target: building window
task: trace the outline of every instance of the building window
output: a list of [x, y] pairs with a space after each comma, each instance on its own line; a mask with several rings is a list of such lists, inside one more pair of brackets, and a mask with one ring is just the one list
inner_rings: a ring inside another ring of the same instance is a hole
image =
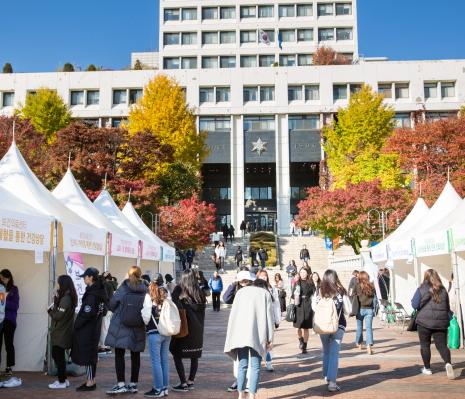
[[273, 198], [273, 188], [271, 187], [245, 187], [245, 200], [272, 200]]
[[347, 84], [336, 84], [334, 85], [333, 86], [333, 100], [335, 101], [340, 100], [344, 100], [348, 98], [348, 95]]
[[405, 99], [409, 98], [409, 83], [395, 83], [395, 98], [398, 99]]
[[195, 8], [183, 8], [182, 11], [182, 20], [197, 20], [197, 9]]
[[330, 41], [334, 40], [334, 28], [322, 28], [324, 29], [319, 29], [318, 33], [319, 41]]
[[199, 117], [199, 130], [203, 132], [225, 132], [230, 131], [231, 127], [231, 119], [228, 117]]
[[199, 100], [200, 104], [205, 103], [214, 103], [215, 101], [214, 87], [204, 87], [199, 89]]
[[245, 132], [249, 131], [253, 131], [257, 132], [262, 131], [275, 131], [275, 120], [274, 116], [248, 116], [244, 118], [244, 123], [243, 127]]
[[115, 89], [117, 90], [113, 90], [113, 105], [117, 105], [126, 104], [127, 102], [127, 90], [125, 89]]
[[243, 99], [244, 103], [249, 102], [254, 102], [258, 101], [258, 88], [257, 86], [254, 86], [250, 87], [244, 87], [243, 90]]
[[256, 67], [257, 65], [257, 57], [254, 55], [250, 55], [252, 56], [241, 56], [240, 61], [241, 68], [242, 67]]
[[256, 18], [256, 6], [241, 6], [240, 9], [240, 17], [243, 18]]
[[289, 131], [304, 130], [314, 130], [319, 129], [320, 121], [319, 115], [289, 115]]
[[164, 60], [164, 69], [179, 69], [180, 66], [178, 57], [165, 57]]
[[241, 44], [248, 43], [256, 43], [257, 41], [257, 32], [254, 30], [249, 30], [247, 31], [240, 31], [240, 38]]
[[111, 127], [114, 128], [118, 128], [120, 127], [123, 120], [121, 119], [123, 118], [112, 118], [111, 123]]
[[270, 5], [260, 5], [262, 6], [258, 6], [258, 14], [259, 18], [272, 18], [274, 15], [274, 7]]
[[297, 32], [297, 41], [300, 42], [312, 42], [313, 40], [313, 29], [298, 29]]
[[218, 68], [218, 57], [216, 56], [206, 56], [202, 57], [202, 67], [203, 69], [207, 69]]
[[435, 121], [452, 118], [456, 118], [457, 117], [457, 113], [456, 111], [452, 111], [436, 112], [432, 111], [434, 112], [426, 112], [425, 117], [427, 121]]
[[319, 92], [319, 85], [305, 85], [305, 101], [317, 101], [320, 99]]
[[319, 3], [317, 6], [317, 15], [320, 16], [331, 16], [334, 14], [334, 10], [333, 5], [332, 3], [325, 4], [323, 3]]
[[308, 17], [313, 16], [313, 5], [311, 4], [298, 4], [297, 7], [297, 16], [300, 17]]
[[313, 58], [312, 54], [299, 54], [298, 57], [298, 65], [301, 66], [308, 66], [312, 65], [313, 59]]
[[441, 98], [451, 98], [455, 97], [455, 82], [441, 82]]
[[202, 44], [205, 45], [218, 44], [218, 32], [202, 32]]
[[268, 35], [268, 39], [270, 43], [274, 43], [275, 41], [275, 31], [273, 30], [264, 30], [264, 32]]
[[295, 5], [279, 5], [279, 16], [280, 18], [285, 17], [295, 17]]
[[360, 84], [351, 84], [349, 85], [350, 87], [350, 93], [353, 94], [354, 94], [360, 91], [362, 87], [362, 85]]
[[181, 35], [182, 40], [182, 42], [181, 40], [182, 45], [193, 45], [197, 44], [197, 33], [195, 32], [182, 32], [182, 37]]
[[295, 30], [280, 30], [280, 32], [282, 36], [282, 41], [285, 42], [295, 42], [296, 40]]
[[164, 33], [164, 45], [178, 45], [179, 43], [179, 33], [177, 32], [175, 33]]
[[378, 83], [378, 93], [387, 99], [392, 99], [392, 83]]
[[394, 119], [395, 127], [400, 128], [411, 128], [411, 121], [410, 114], [408, 113], [396, 113]]
[[273, 65], [275, 61], [275, 55], [260, 55], [259, 58], [259, 66], [262, 67], [269, 67]]
[[438, 83], [436, 82], [428, 82], [424, 83], [424, 93], [425, 99], [436, 98], [438, 97]]
[[288, 100], [289, 102], [294, 101], [300, 101], [303, 99], [302, 90], [302, 86], [288, 86]]
[[216, 87], [216, 102], [229, 102], [230, 100], [230, 87]]
[[14, 105], [14, 92], [3, 92], [2, 101], [2, 107], [10, 107]]
[[164, 12], [164, 21], [178, 21], [180, 16], [180, 14], [179, 9], [165, 9]]
[[220, 32], [220, 43], [223, 44], [231, 44], [236, 42], [236, 32], [234, 31], [224, 31]]
[[263, 102], [270, 102], [275, 100], [275, 90], [274, 86], [260, 86], [260, 101]]
[[350, 3], [336, 3], [336, 15], [351, 15], [352, 13], [352, 4]]
[[[84, 105], [84, 91], [71, 91], [70, 96], [70, 102], [71, 106]], [[5, 102], [5, 94], [7, 93], [4, 93], [4, 101], [2, 102]], [[6, 106], [4, 103], [3, 106]]]
[[352, 28], [337, 28], [336, 31], [336, 39], [341, 41], [348, 40], [352, 40], [353, 38], [353, 32]]
[[218, 8], [216, 7], [206, 7], [202, 8], [202, 19], [205, 20], [209, 20], [218, 19]]
[[86, 101], [86, 105], [98, 105], [99, 103], [99, 90], [88, 90], [87, 93]]
[[184, 69], [196, 69], [197, 67], [197, 57], [182, 57], [181, 62], [181, 68]]
[[296, 65], [296, 59], [295, 55], [291, 55], [287, 54], [289, 55], [280, 55], [280, 60], [279, 62], [280, 66], [284, 66], [291, 67]]
[[236, 17], [236, 11], [235, 7], [220, 7], [220, 13], [221, 19], [235, 19]]
[[221, 56], [220, 59], [220, 67], [223, 68], [235, 68], [236, 66], [236, 56]]
[[141, 89], [129, 89], [129, 104], [131, 105], [136, 103], [142, 98], [143, 94], [143, 90]]

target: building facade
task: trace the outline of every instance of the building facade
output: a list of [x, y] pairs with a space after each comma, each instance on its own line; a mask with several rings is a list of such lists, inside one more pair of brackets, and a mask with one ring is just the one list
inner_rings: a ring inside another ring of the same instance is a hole
[[[413, 114], [421, 113], [425, 119], [438, 119], [455, 115], [465, 102], [465, 60], [435, 61], [372, 61], [358, 58], [355, 1], [283, 1], [257, 0], [253, 2], [242, 0], [220, 3], [213, 0], [192, 1], [180, 0], [165, 0], [160, 2], [160, 54], [148, 58], [159, 62], [161, 70], [7, 74], [0, 75], [0, 114], [10, 115], [20, 102], [24, 104], [27, 94], [41, 87], [53, 88], [69, 105], [74, 116], [100, 126], [116, 126], [127, 117], [130, 108], [140, 97], [147, 82], [160, 72], [175, 77], [185, 89], [186, 100], [197, 112], [199, 130], [207, 132], [207, 144], [210, 151], [202, 166], [204, 179], [203, 198], [217, 205], [218, 223], [232, 223], [237, 231], [242, 220], [248, 220], [252, 228], [272, 230], [287, 234], [292, 216], [297, 213], [297, 204], [306, 194], [306, 188], [318, 184], [320, 161], [324, 158], [320, 133], [323, 125], [331, 122], [338, 109], [347, 105], [350, 97], [365, 82], [384, 96], [386, 103], [394, 107], [397, 126], [413, 127]], [[350, 65], [326, 66], [311, 66], [308, 61], [319, 45], [324, 42], [355, 61]]]

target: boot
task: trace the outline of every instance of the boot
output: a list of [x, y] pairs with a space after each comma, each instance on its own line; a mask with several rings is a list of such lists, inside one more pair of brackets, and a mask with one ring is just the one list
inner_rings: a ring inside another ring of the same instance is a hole
[[303, 342], [302, 350], [302, 354], [306, 354], [307, 352], [307, 342]]
[[303, 349], [304, 341], [302, 337], [300, 338], [299, 339], [299, 349]]
[[367, 345], [367, 354], [369, 355], [373, 355], [374, 351], [373, 353], [372, 347], [371, 345]]

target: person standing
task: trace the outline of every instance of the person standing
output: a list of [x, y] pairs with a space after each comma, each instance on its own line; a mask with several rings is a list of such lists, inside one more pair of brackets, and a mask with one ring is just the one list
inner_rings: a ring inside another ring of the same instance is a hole
[[[182, 392], [186, 392], [194, 388], [194, 382], [198, 368], [198, 361], [202, 354], [203, 344], [204, 323], [205, 319], [206, 299], [203, 292], [200, 288], [193, 270], [187, 270], [182, 273], [179, 288], [179, 295], [173, 294], [173, 299], [180, 310], [185, 310], [186, 314], [188, 329], [188, 336], [181, 338], [172, 338], [170, 345], [170, 349], [180, 381], [180, 383], [172, 388], [175, 391]], [[186, 358], [191, 360], [190, 372], [188, 380], [186, 377], [183, 362]]]
[[[102, 320], [102, 326], [100, 338], [99, 343], [99, 353], [107, 353], [105, 354], [111, 353], [111, 348], [105, 346], [105, 341], [110, 323], [112, 315], [112, 311], [107, 311], [105, 315]], [[104, 287], [106, 292], [108, 301], [111, 299], [118, 286], [116, 279], [112, 277], [112, 275], [108, 272], [104, 272], [102, 275]]]
[[386, 268], [380, 271], [378, 279], [381, 298], [381, 299], [385, 300], [389, 300], [390, 288], [390, 276], [389, 269]]
[[235, 237], [235, 229], [233, 225], [231, 224], [230, 223], [229, 230], [229, 235], [231, 243], [232, 243]]
[[165, 282], [166, 282], [165, 286], [168, 292], [168, 296], [170, 297], [175, 287], [175, 284], [173, 280], [174, 280], [171, 274], [165, 274]]
[[292, 297], [296, 306], [296, 316], [293, 325], [296, 328], [299, 342], [299, 348], [303, 354], [307, 353], [307, 348], [309, 336], [309, 331], [313, 326], [313, 321], [312, 298], [315, 292], [315, 287], [311, 278], [311, 275], [306, 268], [301, 268], [299, 272], [297, 281], [292, 294]]
[[362, 349], [363, 335], [363, 327], [364, 321], [366, 328], [366, 348], [369, 355], [373, 355], [372, 347], [374, 342], [373, 339], [373, 330], [372, 325], [374, 314], [374, 310], [376, 303], [375, 286], [370, 280], [368, 273], [361, 271], [358, 275], [358, 281], [354, 291], [359, 303], [359, 310], [356, 316], [357, 324], [356, 339], [356, 343], [360, 349]]
[[449, 379], [455, 379], [455, 375], [453, 367], [451, 363], [451, 354], [447, 344], [447, 338], [450, 316], [450, 308], [449, 297], [447, 291], [443, 285], [437, 272], [433, 269], [429, 269], [425, 272], [423, 282], [416, 291], [411, 302], [412, 306], [417, 312], [416, 321], [420, 343], [421, 355], [424, 365], [420, 372], [426, 375], [431, 375], [432, 373], [430, 366], [431, 358], [431, 339], [433, 338], [437, 349], [441, 357], [445, 364], [446, 374]]
[[296, 225], [294, 219], [292, 219], [289, 225], [290, 233], [291, 236], [295, 236], [294, 235], [296, 231]]
[[216, 247], [215, 252], [218, 267], [216, 268], [223, 272], [224, 272], [225, 259], [226, 255], [226, 250], [225, 245], [223, 241], [220, 241], [219, 245]]
[[266, 249], [265, 249], [262, 247], [261, 246], [258, 252], [258, 256], [260, 261], [260, 265], [261, 269], [265, 269], [266, 267], [266, 262], [268, 259], [268, 255]]
[[215, 271], [213, 275], [209, 280], [208, 285], [210, 289], [212, 294], [213, 310], [218, 312], [220, 311], [221, 303], [220, 299], [222, 291], [223, 291], [223, 282], [221, 277], [217, 271]]
[[351, 279], [350, 280], [348, 288], [348, 293], [349, 297], [352, 297], [355, 293], [355, 288], [357, 284], [359, 272], [358, 270], [353, 270]]
[[300, 252], [300, 258], [302, 262], [308, 262], [310, 259], [310, 254], [305, 244], [304, 244]]
[[288, 277], [288, 284], [291, 289], [292, 289], [292, 282], [295, 277], [297, 274], [297, 268], [296, 264], [294, 260], [291, 260], [286, 268], [286, 272]]
[[73, 333], [73, 342], [71, 355], [73, 362], [86, 368], [87, 381], [75, 389], [77, 391], [92, 391], [96, 390], [96, 370], [98, 358], [98, 345], [101, 332], [102, 319], [107, 310], [107, 297], [103, 282], [103, 278], [99, 275], [99, 271], [93, 267], [89, 267], [80, 277], [83, 278], [87, 287], [82, 299], [81, 307], [75, 319]]
[[287, 312], [286, 311], [286, 291], [285, 286], [280, 273], [276, 273], [274, 278], [275, 284], [275, 286], [278, 292], [278, 296], [280, 305], [280, 309], [281, 313]]
[[229, 234], [229, 229], [227, 224], [226, 223], [222, 226], [223, 240], [223, 241], [227, 243], [228, 238]]
[[315, 292], [318, 292], [320, 288], [321, 283], [321, 279], [318, 273], [317, 272], [313, 272], [312, 275], [312, 280], [315, 286]]
[[212, 235], [212, 239], [215, 249], [219, 244], [220, 240], [220, 236], [218, 232], [215, 231]]
[[3, 324], [5, 317], [6, 294], [6, 290], [1, 279], [0, 277], [0, 335], [3, 329]]
[[195, 254], [195, 250], [191, 248], [189, 248], [186, 252], [186, 260], [187, 266], [190, 270], [192, 267], [192, 265], [194, 260]]
[[243, 259], [243, 252], [241, 246], [238, 246], [238, 247], [235, 253], [235, 258], [236, 266], [239, 270], [242, 265]]
[[13, 369], [15, 365], [15, 356], [14, 337], [17, 324], [17, 313], [19, 308], [20, 300], [18, 287], [14, 285], [14, 281], [12, 273], [7, 269], [0, 270], [0, 279], [5, 288], [6, 293], [5, 308], [5, 314], [3, 322], [3, 327], [0, 332], [0, 355], [3, 342], [5, 343], [6, 359], [7, 357], [6, 364], [5, 375], [8, 376], [12, 375]]
[[[137, 388], [140, 366], [140, 352], [144, 352], [146, 335], [145, 326], [141, 313], [147, 291], [147, 286], [141, 279], [142, 272], [138, 266], [132, 266], [128, 272], [128, 277], [115, 292], [109, 303], [109, 308], [113, 313], [105, 344], [113, 348], [115, 352], [115, 365], [117, 380], [117, 384], [111, 389], [106, 394], [135, 393], [139, 392]], [[129, 349], [131, 356], [131, 376], [130, 383], [126, 386], [125, 373], [125, 351]]]
[[50, 333], [50, 341], [52, 348], [52, 357], [56, 365], [58, 380], [48, 385], [49, 389], [66, 389], [69, 385], [69, 381], [67, 380], [66, 369], [65, 351], [71, 348], [72, 344], [72, 339], [75, 310], [78, 303], [78, 298], [73, 281], [69, 275], [60, 275], [57, 280], [56, 292], [54, 296], [52, 305], [48, 308], [48, 314], [51, 318]]
[[[267, 351], [271, 351], [275, 326], [274, 321], [272, 299], [271, 295], [269, 291], [255, 286], [245, 286], [237, 292], [235, 297], [229, 318], [227, 332], [224, 349], [224, 352], [233, 359], [239, 361], [237, 380], [237, 390], [239, 394], [239, 399], [245, 398], [246, 378], [250, 361], [249, 399], [255, 399], [258, 388], [260, 376], [260, 366], [262, 358], [266, 356]], [[241, 274], [250, 273], [246, 272], [239, 272], [238, 279], [243, 279]]]
[[242, 220], [241, 225], [240, 223], [240, 228], [242, 237], [246, 237], [245, 236], [247, 229], [247, 225], [245, 220]]
[[256, 249], [254, 247], [250, 246], [249, 250], [250, 266], [251, 268], [255, 267], [257, 254]]

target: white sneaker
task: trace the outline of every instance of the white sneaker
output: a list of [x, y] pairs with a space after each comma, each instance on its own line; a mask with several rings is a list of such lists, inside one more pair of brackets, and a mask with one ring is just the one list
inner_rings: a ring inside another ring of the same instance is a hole
[[47, 386], [51, 389], [65, 389], [69, 386], [69, 382], [60, 383], [59, 381], [56, 381], [52, 383]]
[[431, 375], [433, 374], [431, 370], [432, 369], [428, 369], [424, 367], [421, 369], [421, 373], [425, 375]]
[[267, 361], [266, 364], [266, 370], [270, 372], [273, 372], [274, 370], [274, 368], [271, 362], [272, 361]]
[[456, 378], [453, 367], [450, 363], [447, 363], [445, 367], [446, 371], [447, 377], [452, 380]]
[[334, 382], [329, 382], [328, 387], [328, 391], [331, 392], [336, 392], [340, 391], [340, 387]]
[[6, 381], [3, 382], [3, 387], [6, 388], [11, 388], [18, 387], [22, 385], [22, 381], [20, 378], [14, 377], [12, 377]]

